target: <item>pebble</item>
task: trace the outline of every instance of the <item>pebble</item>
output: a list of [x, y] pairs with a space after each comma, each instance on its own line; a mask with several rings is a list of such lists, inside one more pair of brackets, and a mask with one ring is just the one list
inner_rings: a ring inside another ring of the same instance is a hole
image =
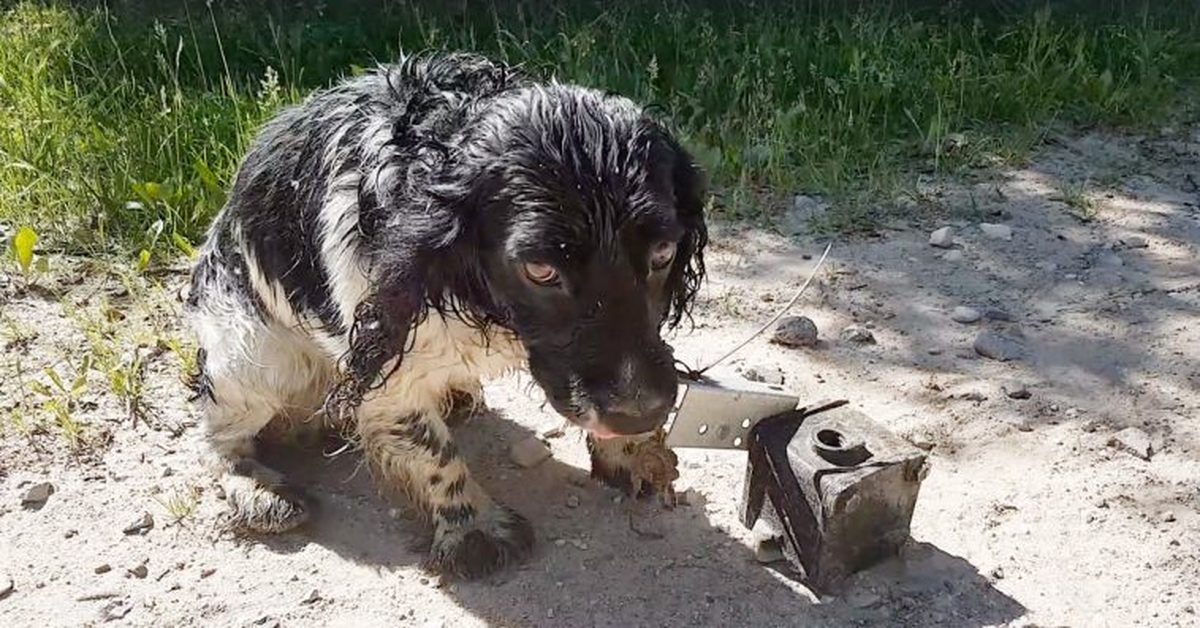
[[531, 468], [543, 462], [551, 456], [551, 452], [544, 442], [537, 438], [531, 436], [513, 444], [510, 448], [510, 459], [517, 465], [523, 468]]
[[132, 611], [132, 605], [126, 600], [113, 600], [106, 605], [101, 609], [100, 616], [103, 622], [116, 621], [122, 619]]
[[1110, 268], [1119, 268], [1124, 266], [1124, 260], [1117, 254], [1109, 252], [1101, 255], [1097, 258], [1097, 265]]
[[1169, 511], [1163, 511], [1160, 515], [1160, 520], [1167, 523], [1176, 522], [1176, 517], [1173, 512]]
[[785, 380], [783, 372], [779, 368], [766, 366], [749, 366], [743, 370], [742, 374], [745, 379], [755, 382], [760, 382], [776, 386], [782, 386]]
[[1025, 400], [1031, 398], [1031, 393], [1025, 385], [1019, 385], [1010, 390], [1006, 390], [1006, 394], [1010, 398], [1018, 400]]
[[802, 316], [789, 316], [782, 319], [777, 325], [771, 338], [771, 342], [790, 347], [811, 347], [816, 345], [818, 341], [818, 330], [816, 324], [809, 318]]
[[1108, 445], [1127, 452], [1139, 458], [1149, 461], [1155, 452], [1150, 436], [1142, 429], [1135, 427], [1128, 427], [1114, 434], [1108, 441]]
[[148, 513], [144, 513], [141, 517], [122, 530], [125, 535], [146, 535], [155, 525], [152, 515]]
[[1139, 249], [1148, 247], [1148, 243], [1146, 239], [1140, 236], [1130, 236], [1122, 240], [1125, 246], [1130, 249]]
[[957, 249], [953, 249], [942, 255], [942, 260], [947, 262], [956, 263], [961, 261], [966, 257], [963, 251]]
[[579, 508], [581, 501], [578, 495], [571, 494], [567, 496], [566, 503], [567, 508]]
[[546, 439], [551, 439], [560, 438], [565, 435], [565, 430], [562, 426], [558, 426], [553, 428], [548, 429], [542, 432], [542, 437]]
[[305, 605], [312, 604], [322, 599], [320, 592], [316, 589], [313, 589], [300, 603]]
[[1012, 239], [1013, 233], [1011, 227], [1006, 225], [990, 223], [980, 223], [979, 228], [988, 237], [1007, 241]]
[[860, 589], [850, 592], [845, 598], [847, 604], [854, 608], [863, 609], [873, 608], [881, 604], [883, 600], [880, 595], [870, 591]]
[[981, 312], [983, 318], [991, 321], [1012, 322], [1014, 319], [1013, 315], [1007, 311], [996, 307], [986, 307]]
[[216, 572], [216, 568], [205, 568], [200, 571], [200, 578], [203, 579], [207, 578], [211, 576]]
[[978, 335], [973, 344], [974, 351], [984, 357], [1004, 362], [1019, 358], [1024, 350], [1023, 344], [1018, 340], [995, 331], [987, 330]]
[[991, 576], [996, 580], [1002, 580], [1005, 576], [1003, 568], [998, 566], [994, 568], [991, 572]]
[[143, 579], [147, 577], [148, 573], [148, 567], [144, 564], [140, 564], [128, 570], [129, 575], [139, 579]]
[[761, 564], [768, 564], [783, 561], [785, 557], [777, 539], [773, 538], [767, 538], [758, 541], [755, 548], [755, 560]]
[[977, 322], [982, 318], [982, 314], [974, 308], [963, 306], [958, 306], [951, 311], [950, 318], [954, 321], [963, 324], [969, 324]]
[[94, 574], [103, 574], [111, 571], [112, 567], [108, 563], [104, 563], [94, 568]]
[[875, 344], [876, 340], [872, 332], [864, 327], [856, 325], [850, 325], [843, 329], [839, 336], [842, 341], [858, 344]]
[[933, 231], [930, 235], [929, 240], [929, 245], [939, 248], [949, 248], [953, 246], [954, 231], [952, 227], [946, 226]]
[[55, 487], [50, 482], [41, 482], [30, 487], [22, 498], [21, 503], [23, 507], [30, 508], [39, 508], [44, 505], [55, 491]]
[[5, 599], [14, 591], [15, 587], [13, 579], [8, 575], [4, 573], [0, 573], [0, 600]]

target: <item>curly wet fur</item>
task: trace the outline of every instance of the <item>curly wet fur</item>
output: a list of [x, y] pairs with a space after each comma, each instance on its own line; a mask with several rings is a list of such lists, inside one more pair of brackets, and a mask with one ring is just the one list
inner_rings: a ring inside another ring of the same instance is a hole
[[[234, 518], [253, 530], [284, 531], [305, 521], [306, 505], [269, 472], [250, 472], [256, 434], [277, 415], [308, 417], [323, 410], [327, 421], [352, 426], [380, 482], [403, 487], [434, 521], [433, 562], [451, 573], [478, 576], [527, 553], [534, 537], [527, 521], [494, 501], [471, 479], [445, 424], [463, 408], [479, 403], [482, 379], [527, 366], [555, 408], [577, 423], [632, 435], [660, 426], [675, 396], [673, 357], [659, 331], [684, 319], [704, 274], [704, 180], [692, 160], [659, 122], [628, 100], [581, 87], [534, 81], [513, 69], [470, 54], [416, 56], [338, 84], [279, 114], [262, 129], [240, 168], [227, 204], [215, 221], [195, 268], [186, 309], [200, 344], [194, 387], [220, 473], [235, 490]], [[531, 262], [556, 268], [554, 285], [533, 284], [523, 270]], [[650, 263], [665, 242], [674, 254], [662, 266]]]

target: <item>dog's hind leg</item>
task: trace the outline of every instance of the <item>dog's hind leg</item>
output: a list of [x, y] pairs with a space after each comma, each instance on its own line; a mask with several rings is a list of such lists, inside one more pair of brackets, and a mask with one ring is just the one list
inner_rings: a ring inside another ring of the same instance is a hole
[[255, 437], [275, 416], [311, 413], [317, 406], [326, 381], [324, 358], [307, 339], [281, 325], [264, 304], [248, 294], [246, 285], [234, 282], [249, 273], [239, 258], [219, 266], [209, 264], [210, 272], [197, 278], [188, 306], [188, 315], [200, 347], [195, 391], [198, 398], [207, 453], [222, 486], [230, 513], [230, 523], [236, 528], [259, 533], [279, 533], [296, 527], [308, 520], [309, 506], [302, 492], [289, 485], [280, 473], [255, 460]]
[[434, 526], [434, 540], [429, 559], [429, 567], [444, 573], [469, 578], [482, 576], [526, 556], [532, 548], [534, 536], [531, 524], [516, 512], [494, 501], [471, 477], [466, 464], [459, 454], [443, 418], [442, 397], [447, 391], [413, 391], [422, 387], [419, 377], [393, 377], [387, 386], [365, 399], [356, 414], [362, 443], [375, 474], [382, 484], [400, 487], [430, 518]]

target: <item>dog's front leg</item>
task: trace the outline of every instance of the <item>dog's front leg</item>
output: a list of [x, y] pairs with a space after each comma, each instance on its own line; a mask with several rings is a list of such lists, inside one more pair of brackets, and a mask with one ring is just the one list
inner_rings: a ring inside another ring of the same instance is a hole
[[393, 390], [390, 382], [387, 387], [365, 399], [357, 411], [358, 429], [372, 468], [379, 481], [388, 486], [400, 488], [428, 514], [434, 526], [434, 538], [429, 559], [430, 567], [442, 573], [468, 578], [483, 576], [528, 555], [533, 545], [534, 536], [531, 524], [518, 513], [496, 502], [472, 479], [465, 463], [458, 453], [442, 417], [440, 403], [415, 403], [413, 391]]

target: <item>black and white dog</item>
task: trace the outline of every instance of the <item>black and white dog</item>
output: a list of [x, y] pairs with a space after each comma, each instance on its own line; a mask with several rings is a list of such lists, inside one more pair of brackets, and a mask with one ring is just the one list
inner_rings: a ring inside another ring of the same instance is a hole
[[703, 179], [691, 158], [656, 120], [629, 100], [582, 87], [533, 81], [515, 70], [473, 55], [419, 56], [343, 82], [278, 115], [263, 128], [240, 168], [230, 198], [212, 226], [194, 272], [186, 309], [200, 346], [197, 385], [207, 440], [216, 455], [233, 521], [253, 531], [278, 533], [306, 520], [305, 498], [254, 458], [254, 437], [272, 421], [320, 419], [350, 429], [361, 444], [379, 482], [404, 489], [435, 525], [430, 564], [453, 575], [479, 576], [527, 554], [534, 539], [528, 520], [492, 500], [470, 476], [451, 439], [446, 419], [481, 399], [481, 379], [526, 366], [558, 412], [588, 431], [594, 475], [617, 485], [628, 485], [630, 438], [662, 426], [675, 399], [677, 382], [671, 350], [659, 334], [687, 314], [703, 275], [702, 251], [706, 243]]

